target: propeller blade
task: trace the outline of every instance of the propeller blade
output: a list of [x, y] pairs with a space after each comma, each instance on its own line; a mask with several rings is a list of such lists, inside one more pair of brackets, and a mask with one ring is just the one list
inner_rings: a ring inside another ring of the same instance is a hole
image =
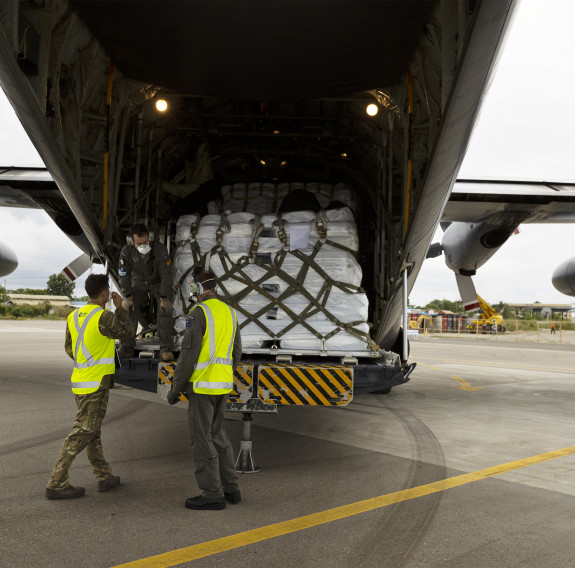
[[480, 307], [474, 284], [471, 277], [458, 274], [456, 274], [455, 277], [464, 308], [467, 311], [471, 311], [478, 310]]
[[69, 282], [73, 282], [91, 267], [93, 263], [90, 258], [85, 252], [64, 268], [61, 272], [66, 278]]

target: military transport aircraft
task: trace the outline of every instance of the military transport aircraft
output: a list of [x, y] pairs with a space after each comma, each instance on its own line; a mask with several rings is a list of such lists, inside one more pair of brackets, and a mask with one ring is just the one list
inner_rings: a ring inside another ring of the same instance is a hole
[[449, 0], [234, 2], [167, 1], [121, 2], [109, 0], [19, 0], [0, 3], [0, 83], [53, 179], [42, 190], [3, 186], [0, 202], [44, 208], [64, 232], [95, 261], [106, 263], [113, 278], [120, 249], [132, 222], [145, 221], [168, 244], [176, 216], [203, 209], [224, 184], [259, 181], [272, 183], [307, 182], [334, 184], [342, 182], [356, 189], [363, 285], [369, 295], [374, 340], [384, 348], [391, 348], [399, 337], [404, 294], [412, 288], [451, 191], [516, 6], [515, 0], [453, 2]]

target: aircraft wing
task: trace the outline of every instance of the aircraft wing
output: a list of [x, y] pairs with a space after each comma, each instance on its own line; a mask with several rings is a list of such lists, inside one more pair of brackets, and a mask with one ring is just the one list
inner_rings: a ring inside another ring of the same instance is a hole
[[49, 171], [45, 168], [9, 167], [0, 167], [0, 207], [43, 209], [70, 240], [90, 257], [94, 256], [93, 250], [73, 212], [67, 203]]
[[442, 221], [475, 223], [484, 221], [489, 218], [492, 222], [497, 218], [514, 215], [523, 223], [575, 223], [575, 183], [527, 182], [487, 180], [457, 180], [450, 195], [449, 200], [442, 216]]
[[[457, 284], [466, 310], [477, 303], [477, 296], [471, 279], [482, 265], [486, 263], [518, 228], [521, 223], [575, 223], [575, 183], [563, 183], [490, 180], [457, 180], [442, 215], [441, 224], [443, 231], [442, 243], [434, 243], [428, 248], [427, 259], [444, 254], [446, 264], [455, 273]], [[554, 284], [561, 292], [573, 294], [573, 263], [569, 260], [561, 266], [553, 277]]]
[[50, 202], [63, 201], [60, 191], [46, 168], [28, 168], [6, 167], [0, 166], [0, 207], [45, 209], [49, 207]]

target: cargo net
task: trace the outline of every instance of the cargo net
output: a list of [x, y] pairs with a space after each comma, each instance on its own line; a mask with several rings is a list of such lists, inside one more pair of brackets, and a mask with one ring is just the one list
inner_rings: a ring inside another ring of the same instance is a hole
[[208, 268], [216, 275], [220, 292], [237, 311], [244, 351], [273, 347], [301, 352], [312, 351], [351, 351], [368, 353], [380, 349], [371, 339], [369, 333], [367, 297], [361, 288], [362, 271], [356, 259], [358, 240], [354, 217], [349, 207], [318, 211], [300, 211], [281, 214], [263, 214], [240, 212], [206, 216], [188, 215], [180, 217], [177, 223], [177, 248], [174, 259], [176, 291], [175, 308], [177, 341], [179, 346], [185, 327], [185, 315], [192, 306], [189, 301], [189, 285], [193, 268], [198, 265]]

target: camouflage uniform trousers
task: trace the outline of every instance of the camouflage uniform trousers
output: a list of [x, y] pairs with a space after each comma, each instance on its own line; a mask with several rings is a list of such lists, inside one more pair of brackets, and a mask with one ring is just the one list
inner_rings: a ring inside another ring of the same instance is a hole
[[63, 489], [69, 485], [69, 478], [68, 471], [75, 457], [85, 448], [95, 476], [100, 481], [113, 472], [111, 468], [104, 458], [101, 440], [101, 426], [107, 409], [109, 394], [109, 388], [101, 388], [94, 393], [82, 395], [75, 395], [77, 412], [72, 430], [64, 442], [58, 461], [54, 467], [47, 488], [52, 489]]

